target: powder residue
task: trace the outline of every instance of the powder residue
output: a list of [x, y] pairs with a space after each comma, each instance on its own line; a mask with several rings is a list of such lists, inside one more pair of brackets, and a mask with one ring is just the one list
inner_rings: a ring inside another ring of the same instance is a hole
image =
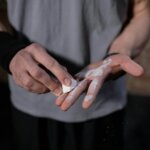
[[112, 61], [110, 58], [108, 59], [103, 61], [102, 65], [95, 69], [92, 69], [88, 71], [85, 75], [85, 77], [90, 77], [93, 76], [91, 77], [95, 76], [94, 77], [98, 76], [102, 76], [103, 74], [104, 69], [108, 66], [109, 66], [109, 65]]
[[75, 79], [71, 79], [71, 85], [70, 86], [62, 85], [62, 89], [63, 93], [67, 93], [73, 90], [77, 85], [78, 84], [76, 80]]

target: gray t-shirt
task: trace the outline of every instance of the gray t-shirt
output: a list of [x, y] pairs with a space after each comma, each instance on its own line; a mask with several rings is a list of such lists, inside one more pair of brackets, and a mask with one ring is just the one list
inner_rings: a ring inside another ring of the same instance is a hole
[[[102, 59], [111, 43], [120, 31], [126, 19], [127, 11], [127, 0], [57, 0], [8, 0], [8, 7], [9, 19], [12, 25], [19, 31], [23, 33], [31, 40], [41, 44], [44, 47], [53, 55], [58, 58], [59, 62], [66, 66], [72, 74], [77, 73], [82, 68], [91, 63], [93, 63]], [[85, 110], [80, 106], [85, 95], [83, 94], [69, 110], [65, 112], [61, 111], [55, 104], [56, 97], [52, 93], [42, 94], [37, 94], [29, 92], [15, 84], [11, 76], [10, 75], [9, 82], [10, 80], [11, 97], [13, 105], [20, 110], [34, 116], [50, 118], [66, 122], [78, 122], [104, 116], [118, 110], [122, 109], [126, 103], [126, 91], [124, 77], [121, 78], [115, 81], [108, 81], [100, 91], [93, 105], [89, 109]]]

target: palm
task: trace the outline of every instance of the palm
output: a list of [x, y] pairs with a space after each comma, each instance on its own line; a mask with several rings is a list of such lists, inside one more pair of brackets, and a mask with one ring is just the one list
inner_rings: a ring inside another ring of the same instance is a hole
[[70, 92], [62, 95], [57, 98], [56, 103], [62, 110], [66, 110], [71, 107], [80, 96], [81, 94], [87, 90], [86, 95], [83, 101], [83, 105], [82, 103], [83, 108], [89, 108], [94, 101], [97, 95], [104, 83], [106, 79], [111, 74], [115, 74], [122, 70], [134, 76], [140, 76], [143, 72], [143, 68], [133, 61], [127, 56], [126, 55], [118, 54], [119, 55], [112, 56], [108, 58], [104, 61], [101, 61], [94, 64], [92, 64], [88, 66], [76, 75], [76, 76], [79, 81], [78, 86], [73, 90]]

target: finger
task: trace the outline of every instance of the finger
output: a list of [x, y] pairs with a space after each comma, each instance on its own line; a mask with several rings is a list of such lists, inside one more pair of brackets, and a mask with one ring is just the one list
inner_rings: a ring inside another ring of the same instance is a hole
[[84, 81], [81, 81], [75, 89], [68, 94], [64, 101], [61, 105], [61, 109], [64, 111], [68, 110], [74, 103], [82, 93], [86, 90], [88, 83], [88, 81], [86, 80], [82, 80]]
[[61, 95], [56, 99], [55, 103], [57, 106], [61, 106], [61, 105], [65, 99], [67, 97], [68, 93], [66, 93]]
[[134, 76], [140, 76], [144, 73], [144, 69], [141, 67], [143, 66], [141, 66], [134, 61], [130, 59], [127, 60], [129, 61], [125, 61], [121, 64], [121, 68], [128, 73]]
[[83, 101], [82, 106], [85, 110], [86, 109], [90, 107], [94, 101], [99, 91], [103, 84], [104, 80], [103, 81], [100, 77], [95, 79], [90, 83], [87, 93], [87, 94]]
[[42, 69], [36, 65], [33, 71], [32, 69], [30, 70], [29, 71], [29, 72], [33, 78], [41, 83], [47, 87], [51, 92], [57, 96], [61, 95], [62, 93], [62, 89], [60, 83], [59, 83], [52, 78]]
[[76, 79], [81, 81], [82, 80], [84, 79], [86, 74], [88, 70], [87, 69], [83, 69], [83, 70], [76, 74], [75, 77]]
[[104, 68], [106, 69], [104, 70], [102, 75], [94, 78], [93, 79], [89, 86], [86, 97], [84, 99], [82, 105], [82, 107], [86, 109], [90, 107], [96, 98], [97, 95], [103, 85], [106, 78], [107, 78], [111, 71], [111, 68], [110, 67], [106, 67], [108, 68]]
[[63, 84], [69, 86], [70, 86], [71, 82], [71, 76], [57, 61], [46, 52], [43, 48], [36, 44], [33, 44], [32, 47], [29, 47], [33, 49], [31, 52], [32, 52], [36, 61], [40, 63], [55, 75], [58, 80]]
[[45, 86], [57, 96], [59, 96], [62, 92], [61, 86], [60, 83], [59, 83], [50, 77], [47, 72], [42, 69], [42, 68], [38, 66], [37, 62], [35, 62], [35, 61], [32, 57], [28, 56], [28, 60], [26, 64], [27, 69], [29, 73], [35, 80], [39, 82]]
[[26, 72], [24, 72], [24, 75], [23, 73], [20, 79], [20, 86], [24, 88], [29, 91], [36, 93], [44, 93], [49, 91], [49, 89], [39, 82], [34, 79]]
[[134, 76], [139, 76], [143, 74], [144, 72], [144, 68], [143, 70], [142, 66], [138, 65], [135, 61], [131, 60], [131, 59], [130, 57], [125, 55], [119, 54], [120, 55], [111, 56], [112, 60], [112, 62], [111, 66], [117, 66], [119, 65], [121, 69], [130, 74]]

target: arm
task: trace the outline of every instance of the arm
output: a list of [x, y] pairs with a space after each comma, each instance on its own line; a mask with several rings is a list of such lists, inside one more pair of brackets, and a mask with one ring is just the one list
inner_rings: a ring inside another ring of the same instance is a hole
[[99, 91], [110, 74], [114, 74], [115, 75], [121, 70], [122, 70], [134, 76], [138, 76], [142, 75], [143, 71], [143, 68], [133, 61], [130, 57], [134, 57], [140, 53], [143, 49], [143, 47], [147, 41], [149, 37], [150, 29], [150, 1], [148, 0], [134, 0], [133, 3], [133, 10], [132, 8], [133, 15], [130, 21], [120, 34], [114, 41], [111, 45], [109, 50], [108, 51], [109, 54], [114, 53], [120, 53], [118, 54], [107, 57], [104, 61], [100, 61], [95, 63], [88, 66], [78, 74], [77, 73], [77, 77], [80, 81], [77, 87], [71, 92], [67, 94], [63, 94], [63, 95], [57, 98], [56, 103], [62, 110], [66, 110], [72, 106], [73, 104], [81, 94], [87, 90], [87, 92], [82, 104], [83, 108], [88, 108], [91, 106], [95, 99]]
[[129, 56], [131, 57], [135, 57], [136, 56], [142, 51], [145, 44], [149, 38], [150, 36], [150, 1], [148, 0], [132, 0], [133, 2], [132, 16], [133, 16], [129, 23], [124, 29], [122, 32], [115, 40], [112, 44], [110, 48], [108, 53], [118, 52]]

